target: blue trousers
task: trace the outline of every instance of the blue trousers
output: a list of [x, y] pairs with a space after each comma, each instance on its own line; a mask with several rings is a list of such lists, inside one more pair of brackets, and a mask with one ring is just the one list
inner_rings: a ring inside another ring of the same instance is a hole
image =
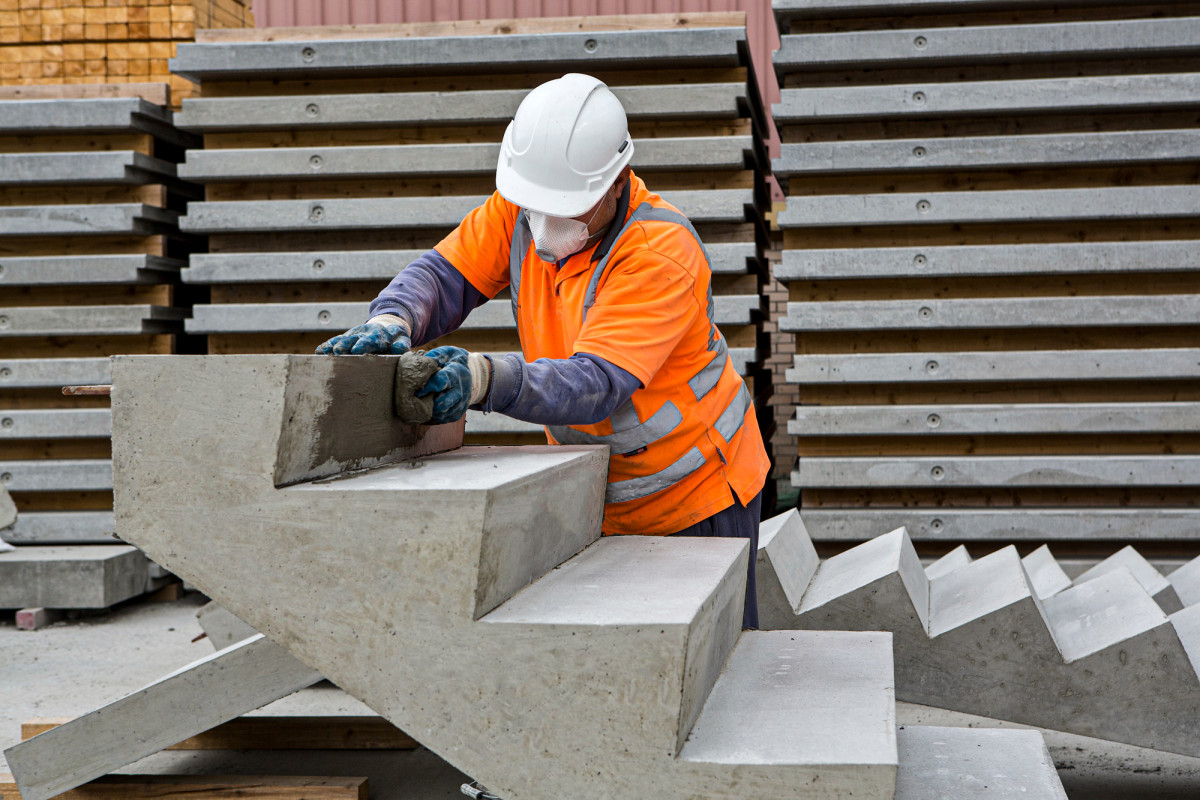
[[671, 536], [706, 536], [740, 538], [750, 539], [750, 547], [747, 584], [743, 623], [744, 629], [758, 629], [758, 617], [755, 572], [762, 495], [761, 491], [747, 506], [742, 506], [735, 495], [733, 505]]

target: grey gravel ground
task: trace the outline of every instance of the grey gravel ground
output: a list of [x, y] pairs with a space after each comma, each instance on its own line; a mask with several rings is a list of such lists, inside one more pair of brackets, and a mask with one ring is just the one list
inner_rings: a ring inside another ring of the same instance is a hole
[[[77, 716], [120, 697], [212, 652], [208, 641], [190, 641], [202, 632], [193, 615], [205, 599], [193, 593], [174, 603], [129, 603], [109, 612], [57, 623], [38, 632], [17, 631], [12, 612], [0, 612], [0, 751], [19, 741], [21, 722], [35, 716]], [[461, 797], [457, 787], [467, 778], [425, 749], [408, 752], [297, 751], [167, 751], [141, 760], [121, 772], [148, 773], [270, 774], [367, 776], [376, 800], [438, 800]], [[1194, 800], [1200, 796], [1200, 760], [1061, 733], [1046, 732], [1046, 740], [1071, 800]], [[328, 684], [310, 688], [259, 710], [256, 714], [347, 715], [372, 713], [365, 706]], [[901, 723], [981, 727], [1023, 727], [1011, 724], [900, 702], [897, 713]], [[7, 768], [0, 754], [0, 772]]]

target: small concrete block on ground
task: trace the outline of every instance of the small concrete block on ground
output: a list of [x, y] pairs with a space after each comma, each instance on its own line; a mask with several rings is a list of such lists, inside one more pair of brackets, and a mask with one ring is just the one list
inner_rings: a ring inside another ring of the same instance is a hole
[[42, 608], [38, 607], [18, 610], [15, 618], [16, 626], [19, 630], [34, 631], [45, 627], [61, 619], [63, 615], [62, 610]]
[[87, 546], [34, 546], [22, 547], [0, 554], [0, 608], [17, 609], [39, 607], [65, 609], [93, 609], [106, 608], [141, 594], [147, 589], [149, 560], [134, 547], [123, 545], [91, 545]]

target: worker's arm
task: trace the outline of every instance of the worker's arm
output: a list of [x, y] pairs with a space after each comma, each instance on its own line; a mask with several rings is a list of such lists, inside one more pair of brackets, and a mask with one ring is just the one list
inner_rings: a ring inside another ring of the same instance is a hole
[[370, 305], [369, 314], [372, 318], [385, 314], [395, 314], [407, 324], [410, 337], [416, 346], [436, 339], [458, 328], [469, 313], [488, 299], [459, 272], [451, 263], [435, 250], [430, 250], [410, 264], [395, 277]]
[[519, 354], [510, 353], [500, 357], [489, 358], [492, 368], [491, 389], [480, 407], [485, 411], [495, 411], [520, 420], [546, 425], [576, 425], [595, 424], [609, 417], [613, 411], [629, 399], [641, 383], [632, 374], [604, 359], [585, 353], [577, 353], [566, 359], [540, 359], [531, 363], [524, 361]]

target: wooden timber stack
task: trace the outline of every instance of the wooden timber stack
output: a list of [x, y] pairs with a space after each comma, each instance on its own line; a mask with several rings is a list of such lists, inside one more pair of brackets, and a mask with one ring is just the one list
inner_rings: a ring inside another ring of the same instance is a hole
[[113, 537], [110, 413], [106, 396], [64, 397], [63, 385], [108, 383], [110, 355], [176, 352], [191, 299], [180, 295], [178, 275], [195, 240], [178, 235], [177, 220], [188, 199], [198, 197], [198, 188], [177, 179], [176, 166], [186, 149], [199, 141], [174, 127], [165, 83], [117, 86], [31, 87], [32, 94], [54, 98], [11, 100], [5, 96], [30, 94], [24, 89], [0, 88], [0, 478], [19, 508], [17, 523], [0, 535], [20, 548], [0, 556], [0, 607], [103, 608], [149, 589], [147, 560], [135, 548], [117, 544]]
[[255, 25], [249, 0], [37, 0], [0, 0], [0, 85], [45, 85], [162, 82], [171, 84], [175, 104], [194, 93], [196, 85], [169, 72], [168, 63], [180, 42], [192, 41], [197, 30], [212, 28], [243, 28]]
[[[739, 368], [763, 402], [770, 383], [762, 380], [760, 297], [768, 204], [763, 114], [749, 61], [743, 14], [696, 14], [200, 32], [197, 43], [181, 47], [172, 69], [202, 84], [204, 98], [185, 100], [179, 125], [204, 137], [204, 149], [190, 151], [180, 174], [206, 185], [206, 202], [193, 204], [180, 224], [185, 231], [209, 236], [209, 252], [193, 255], [183, 280], [211, 288], [211, 304], [197, 309], [187, 331], [207, 336], [210, 353], [309, 352], [323, 340], [365, 320], [368, 304], [399, 270], [437, 242], [492, 191], [501, 135], [527, 90], [569, 71], [585, 71], [607, 82], [627, 108], [635, 144], [634, 170], [693, 220], [712, 256], [718, 320]], [[520, 351], [506, 291], [471, 315], [461, 330], [439, 341], [487, 352]], [[468, 440], [495, 443], [545, 442], [541, 426], [471, 412]]]
[[773, 110], [784, 141], [773, 171], [788, 187], [787, 209], [778, 216], [786, 247], [777, 277], [790, 283], [790, 306], [780, 328], [796, 333], [797, 354], [790, 379], [800, 386], [800, 403], [790, 427], [801, 451], [793, 482], [801, 489], [802, 516], [815, 539], [838, 543], [864, 540], [903, 525], [932, 551], [957, 542], [1075, 543], [1076, 552], [1108, 553], [1133, 540], [1145, 554], [1195, 555], [1200, 523], [1200, 191], [1199, 180], [1200, 21], [1195, 3], [1118, 4], [1096, 0], [1054, 4], [1037, 0], [774, 0], [783, 43], [775, 58], [783, 99]]

